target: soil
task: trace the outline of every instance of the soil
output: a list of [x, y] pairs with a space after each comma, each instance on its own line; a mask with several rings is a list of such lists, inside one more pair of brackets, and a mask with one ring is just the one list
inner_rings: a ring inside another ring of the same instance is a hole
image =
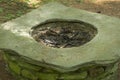
[[[111, 16], [115, 17], [120, 18], [120, 0], [95, 0], [97, 1], [94, 0], [96, 2], [91, 2], [92, 0], [84, 0], [87, 2], [83, 3], [78, 3], [74, 2], [69, 5], [76, 8], [78, 8], [89, 11], [98, 13], [103, 14], [110, 16]], [[70, 0], [72, 1], [74, 0]]]
[[7, 0], [0, 0], [0, 23], [2, 23], [15, 18], [21, 16], [21, 15], [26, 13], [30, 11], [32, 9], [28, 7], [27, 6], [25, 3], [16, 2], [13, 2], [10, 0], [11, 1]]
[[[80, 2], [79, 0], [66, 0], [69, 2], [65, 3], [65, 0], [59, 0], [63, 3], [69, 6], [82, 9], [89, 11], [94, 12], [101, 14], [103, 14], [115, 17], [120, 18], [120, 0], [95, 0], [97, 1], [93, 0], [84, 0], [84, 2]], [[23, 14], [29, 12], [32, 8], [26, 6], [26, 4], [22, 3], [15, 2], [12, 0], [0, 0], [0, 23], [2, 23], [15, 18], [18, 17]], [[0, 80], [15, 80], [13, 76], [6, 70], [6, 66], [4, 61], [2, 57], [2, 52], [0, 52]]]

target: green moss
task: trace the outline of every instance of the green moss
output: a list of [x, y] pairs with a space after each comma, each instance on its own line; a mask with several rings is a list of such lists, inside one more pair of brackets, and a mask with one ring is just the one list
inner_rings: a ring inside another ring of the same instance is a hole
[[[31, 64], [27, 63], [27, 61], [23, 60], [22, 60], [16, 56], [8, 54], [4, 54], [4, 60], [10, 65], [8, 65], [11, 71], [14, 71], [12, 72], [16, 75], [14, 76], [21, 77], [19, 80], [38, 80], [36, 79], [41, 80], [58, 80], [56, 79], [65, 80], [101, 80], [107, 77], [108, 76], [112, 75], [113, 73], [117, 71], [118, 67], [118, 64], [117, 63], [113, 65], [111, 65], [111, 64], [105, 67], [100, 66], [96, 65], [88, 65], [84, 66], [75, 72], [79, 72], [77, 73], [71, 72], [67, 74], [68, 73], [64, 73], [62, 74], [61, 72], [61, 76], [59, 72], [57, 72], [50, 68], [45, 68]], [[87, 72], [88, 70], [89, 74]], [[25, 69], [23, 70], [20, 69]], [[42, 71], [40, 72], [37, 71]], [[25, 78], [27, 79], [24, 79]]]
[[17, 74], [20, 74], [21, 68], [16, 64], [18, 63], [13, 62], [9, 62], [8, 64], [10, 69]]
[[117, 72], [118, 67], [118, 63], [113, 64], [115, 65], [111, 65], [106, 68], [106, 72], [100, 76], [98, 77], [102, 78], [106, 77]]
[[3, 57], [6, 62], [8, 62], [9, 61], [7, 55], [5, 54], [3, 54]]
[[59, 79], [72, 80], [76, 80], [85, 79], [87, 76], [87, 72], [85, 70], [84, 72], [71, 74], [65, 74], [61, 75], [61, 78]]
[[31, 72], [27, 70], [25, 70], [25, 69], [21, 71], [22, 76], [31, 80], [37, 80], [37, 75], [36, 77], [35, 72], [32, 72], [31, 70]]
[[18, 58], [18, 56], [13, 55], [15, 56], [8, 54], [10, 53], [5, 53], [4, 56], [5, 61], [9, 62], [10, 61], [15, 61], [16, 62]]
[[24, 68], [32, 70], [37, 71], [41, 70], [41, 67], [39, 66], [33, 65], [22, 61], [18, 61], [18, 65]]
[[117, 71], [118, 69], [119, 63], [116, 63], [113, 67], [111, 71], [111, 73], [113, 73]]
[[58, 74], [54, 74], [44, 73], [38, 73], [38, 76], [40, 80], [56, 80], [58, 78]]
[[104, 68], [100, 67], [97, 67], [89, 69], [89, 73], [90, 77], [96, 77], [104, 73]]
[[[105, 78], [110, 75], [118, 69], [118, 64], [106, 66], [106, 68], [101, 67], [103, 66], [94, 65], [90, 65], [84, 66], [78, 70], [77, 69], [77, 73], [71, 72], [67, 74], [68, 73], [64, 73], [60, 75], [60, 73], [55, 71], [50, 68], [45, 68], [31, 64], [30, 64], [23, 60], [18, 59], [20, 58], [17, 59], [17, 56], [15, 56], [8, 54], [4, 54], [4, 56], [3, 56], [5, 61], [10, 64], [9, 65], [10, 70], [14, 72], [16, 77], [20, 76], [21, 78], [19, 79], [24, 80], [29, 80], [27, 79], [33, 80], [55, 80], [59, 79], [64, 80], [100, 80]], [[89, 74], [87, 72], [88, 70]], [[25, 70], [20, 70], [23, 69]], [[37, 72], [40, 71], [42, 72]], [[25, 77], [26, 79], [24, 79]]]
[[92, 68], [95, 68], [96, 66], [97, 65], [89, 64], [87, 65], [82, 67], [78, 70], [77, 71], [79, 72], [88, 70]]
[[49, 68], [43, 68], [42, 72], [47, 73], [56, 73], [53, 69]]

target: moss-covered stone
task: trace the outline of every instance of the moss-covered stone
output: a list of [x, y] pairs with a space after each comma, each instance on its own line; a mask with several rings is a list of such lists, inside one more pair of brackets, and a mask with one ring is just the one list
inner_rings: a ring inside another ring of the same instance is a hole
[[7, 63], [9, 60], [7, 56], [7, 54], [5, 54], [4, 53], [3, 58]]
[[4, 53], [3, 57], [6, 62], [14, 62], [19, 63], [17, 62], [18, 60], [18, 56], [14, 56], [8, 53]]
[[23, 68], [30, 69], [31, 70], [38, 71], [42, 69], [40, 66], [35, 65], [22, 61], [17, 61], [19, 66], [21, 66]]
[[[89, 12], [82, 10], [66, 7], [58, 3], [50, 3], [31, 12], [21, 17], [5, 23], [1, 25], [0, 30], [0, 49], [7, 50], [11, 50], [15, 52], [16, 52], [15, 55], [6, 51], [6, 55], [5, 59], [8, 64], [8, 67], [15, 73], [19, 76], [24, 77], [27, 79], [34, 80], [38, 79], [39, 80], [56, 80], [62, 78], [60, 79], [71, 80], [69, 79], [78, 80], [103, 80], [115, 80], [117, 79], [111, 76], [112, 74], [117, 75], [117, 72], [116, 72], [118, 68], [115, 62], [119, 61], [120, 57], [120, 36], [120, 26], [120, 19], [115, 18], [107, 16]], [[77, 47], [68, 48], [64, 49], [65, 48], [59, 48], [61, 49], [47, 47], [43, 45], [36, 42], [30, 34], [29, 32], [33, 31], [38, 25], [42, 25], [43, 23], [47, 24], [51, 21], [58, 25], [54, 22], [59, 21], [65, 21], [76, 22], [82, 23], [88, 26], [87, 24], [91, 25], [96, 28], [98, 32], [96, 36], [90, 41], [84, 45]], [[97, 65], [103, 65], [106, 64], [111, 64], [115, 65], [115, 67], [111, 67], [108, 69], [104, 70], [103, 67], [95, 68]], [[91, 64], [95, 64], [92, 67]], [[41, 66], [45, 68], [41, 69]], [[19, 64], [19, 61], [23, 61], [21, 62]], [[30, 63], [28, 62], [32, 63], [34, 64], [28, 64]], [[46, 67], [51, 67], [49, 68], [51, 69], [47, 68]]]
[[[117, 61], [119, 58], [120, 52], [119, 54], [120, 43], [119, 45], [120, 38], [117, 36], [120, 36], [120, 26], [119, 28], [120, 23], [120, 19], [118, 19], [111, 17], [106, 16], [77, 9], [66, 7], [58, 3], [50, 3], [31, 12], [18, 18], [0, 25], [0, 37], [1, 35], [0, 42], [0, 48], [3, 49], [14, 50], [12, 51], [18, 52], [15, 54], [18, 54], [22, 56], [27, 57], [33, 60], [35, 61], [33, 62], [42, 62], [43, 60], [48, 63], [53, 65], [49, 65], [52, 67], [53, 67], [54, 64], [59, 70], [60, 71], [65, 70], [63, 71], [69, 70], [75, 70], [79, 68], [79, 64], [80, 65], [88, 63], [90, 64], [93, 63], [102, 64], [111, 63]], [[29, 32], [33, 31], [38, 25], [45, 23], [49, 23], [50, 21], [54, 22], [58, 21], [77, 21], [80, 23], [89, 24], [93, 26], [97, 29], [98, 33], [90, 42], [82, 46], [65, 49], [56, 49], [50, 48], [36, 42], [32, 37]], [[72, 60], [71, 58], [72, 56]]]
[[89, 73], [90, 77], [96, 77], [104, 73], [104, 68], [100, 67], [97, 67], [89, 69]]
[[34, 72], [23, 69], [21, 72], [21, 74], [22, 76], [31, 80], [37, 80], [39, 78], [35, 75], [37, 74]]
[[9, 62], [8, 65], [11, 70], [17, 74], [20, 75], [21, 68], [16, 64], [18, 63], [13, 62]]
[[58, 71], [53, 70], [52, 68], [46, 67], [37, 66], [32, 64], [29, 64], [28, 61], [24, 60], [21, 60], [19, 57], [17, 60], [16, 56], [10, 55], [11, 54], [6, 54], [5, 53], [4, 58], [9, 65], [8, 67], [11, 68], [9, 69], [15, 73], [12, 74], [17, 75], [19, 76], [17, 77], [21, 77], [16, 79], [20, 80], [18, 79], [27, 80], [38, 80], [36, 79], [41, 80], [58, 80], [56, 79], [60, 80], [58, 79], [67, 80], [99, 80], [103, 79], [108, 76], [109, 76], [115, 72], [116, 72], [118, 68], [118, 64], [117, 63], [113, 64], [105, 65], [101, 66], [103, 65], [90, 65], [92, 64], [84, 66], [75, 71], [65, 73], [61, 73]]
[[74, 80], [85, 79], [87, 76], [88, 75], [86, 71], [84, 72], [78, 73], [74, 73], [68, 74], [70, 73], [61, 75], [60, 79], [61, 79], [65, 80], [63, 79], [67, 80], [66, 79], [70, 80]]
[[42, 72], [49, 73], [56, 73], [58, 72], [50, 68], [44, 68], [43, 67]]
[[77, 70], [79, 72], [84, 71], [88, 69], [94, 68], [98, 65], [89, 64], [84, 66], [83, 66]]
[[58, 74], [50, 73], [37, 73], [37, 74], [39, 78], [39, 80], [57, 80], [58, 78]]

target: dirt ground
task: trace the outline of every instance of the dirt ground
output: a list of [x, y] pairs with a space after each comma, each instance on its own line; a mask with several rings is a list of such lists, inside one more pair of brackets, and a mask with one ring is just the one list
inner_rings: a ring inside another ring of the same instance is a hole
[[98, 13], [107, 15], [112, 16], [119, 18], [120, 18], [120, 0], [98, 0], [94, 2], [90, 2], [92, 0], [89, 0], [89, 3], [88, 1], [87, 3], [88, 0], [86, 0], [86, 1], [85, 3], [75, 3], [75, 2], [70, 5], [73, 7], [83, 9], [89, 11]]
[[[101, 14], [103, 14], [115, 17], [120, 18], [120, 0], [98, 0], [94, 1], [90, 0], [83, 0], [86, 2], [79, 2], [79, 0], [66, 0], [70, 2], [66, 3], [64, 3], [64, 0], [59, 0], [63, 3], [73, 7], [83, 9], [88, 11], [95, 12]], [[26, 6], [25, 4], [21, 3], [11, 2], [4, 0], [0, 0], [0, 23], [2, 23], [15, 18], [18, 17], [23, 14], [30, 11], [32, 8]], [[2, 53], [0, 51], [0, 80], [15, 80], [11, 74], [7, 71], [5, 67], [7, 66], [5, 64], [2, 57]]]

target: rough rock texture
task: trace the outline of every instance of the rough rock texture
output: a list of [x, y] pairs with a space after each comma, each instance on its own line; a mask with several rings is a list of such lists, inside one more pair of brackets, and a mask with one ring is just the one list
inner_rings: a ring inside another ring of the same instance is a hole
[[16, 78], [18, 80], [117, 80], [117, 75], [118, 63], [107, 64], [103, 65], [94, 65], [88, 64], [90, 65], [84, 66], [82, 67], [77, 70], [69, 72], [63, 73], [55, 70], [51, 68], [42, 66], [37, 66], [39, 65], [29, 63], [27, 60], [21, 58], [20, 56], [11, 54], [7, 52], [5, 52], [4, 57], [5, 60], [7, 64], [9, 69]]
[[[75, 71], [82, 68], [87, 66], [94, 65], [96, 66], [99, 65], [103, 66], [102, 69], [100, 66], [100, 71], [97, 69], [99, 74], [102, 70], [105, 74], [103, 68], [106, 65], [114, 64], [119, 60], [120, 52], [120, 26], [120, 19], [115, 18], [86, 11], [68, 7], [66, 7], [60, 4], [56, 3], [50, 3], [31, 12], [16, 19], [7, 22], [1, 25], [0, 30], [0, 49], [4, 50], [6, 55], [8, 51], [10, 56], [19, 56], [22, 61], [22, 65], [23, 65], [24, 61], [26, 63], [24, 64], [29, 63], [33, 65], [40, 66], [54, 70], [61, 73], [68, 73], [68, 74], [62, 74], [62, 76], [66, 76], [63, 78], [69, 80], [71, 78], [74, 80], [78, 74], [76, 74], [71, 77], [71, 74], [69, 77], [69, 71], [70, 72]], [[51, 48], [41, 44], [35, 41], [31, 35], [31, 33], [34, 29], [34, 28], [40, 24], [47, 22], [51, 21], [49, 20], [61, 20], [72, 21], [76, 20], [81, 22], [88, 23], [92, 25], [96, 28], [98, 32], [96, 36], [89, 42], [83, 45], [78, 47], [66, 48], [56, 49], [58, 48]], [[24, 69], [24, 67], [21, 71], [21, 66], [17, 65], [14, 65], [19, 63], [19, 60], [14, 57], [13, 58], [16, 62], [12, 61], [8, 62], [9, 68], [12, 68], [12, 71], [16, 73], [17, 75], [22, 74], [22, 76], [35, 80], [36, 78], [33, 74], [29, 73], [32, 71], [26, 70], [29, 68], [31, 68], [31, 66], [26, 69]], [[84, 74], [80, 72], [80, 75], [84, 75], [84, 77], [82, 76], [83, 77], [78, 76], [78, 79], [83, 79], [88, 74], [84, 73]], [[51, 79], [51, 80], [55, 80], [55, 76], [57, 76], [55, 73]], [[102, 79], [105, 80], [111, 80], [110, 76], [106, 79]], [[43, 74], [39, 73], [37, 76], [41, 77]], [[44, 75], [50, 77], [52, 75], [51, 74], [49, 75]], [[88, 68], [84, 70], [86, 71], [87, 69], [87, 72], [89, 68]], [[93, 73], [90, 70], [89, 74], [90, 76], [90, 72]], [[115, 71], [112, 72], [116, 72], [116, 69]], [[94, 75], [92, 76], [97, 76], [95, 75]], [[94, 80], [99, 80], [97, 79], [96, 79]]]

